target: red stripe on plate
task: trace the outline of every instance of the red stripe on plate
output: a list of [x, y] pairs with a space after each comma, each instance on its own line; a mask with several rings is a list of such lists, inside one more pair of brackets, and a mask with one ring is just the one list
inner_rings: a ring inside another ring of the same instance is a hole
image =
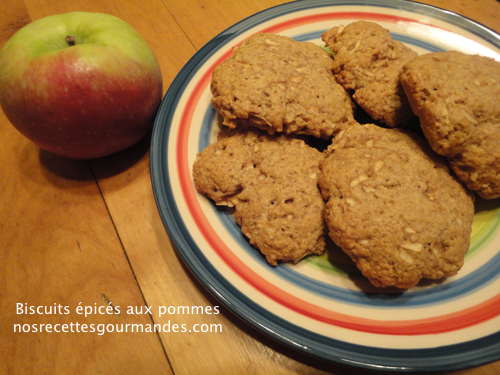
[[365, 12], [332, 12], [330, 13], [318, 14], [301, 17], [279, 23], [275, 25], [263, 29], [259, 32], [279, 33], [278, 32], [307, 24], [335, 20], [366, 20], [392, 23], [396, 23], [400, 22], [405, 23], [413, 23], [424, 24], [414, 19], [391, 15]]
[[[418, 335], [444, 333], [466, 328], [479, 324], [500, 315], [500, 294], [474, 306], [452, 313], [425, 319], [411, 320], [385, 321], [355, 317], [329, 310], [305, 301], [281, 289], [270, 283], [243, 263], [226, 245], [214, 230], [201, 208], [191, 178], [188, 162], [188, 142], [191, 123], [195, 109], [203, 92], [210, 82], [213, 69], [224, 60], [230, 56], [233, 50], [229, 50], [213, 63], [202, 76], [189, 96], [181, 117], [176, 147], [177, 164], [179, 180], [186, 204], [194, 221], [202, 234], [213, 250], [231, 269], [237, 275], [264, 295], [281, 305], [299, 314], [328, 324], [353, 330], [377, 334], [396, 335]], [[382, 20], [389, 22], [408, 21], [417, 22], [409, 19], [387, 15], [368, 13], [351, 13], [333, 13], [310, 16], [284, 22], [266, 29], [269, 32], [276, 32], [302, 24], [340, 18]]]
[[457, 312], [425, 319], [413, 320], [385, 321], [361, 318], [343, 314], [323, 308], [303, 300], [273, 285], [251, 269], [244, 263], [230, 250], [213, 229], [201, 209], [193, 188], [184, 185], [183, 189], [188, 207], [197, 226], [204, 237], [218, 256], [240, 277], [260, 292], [279, 304], [288, 308], [293, 311], [309, 318], [329, 324], [348, 329], [370, 333], [390, 335], [419, 335], [445, 333], [473, 326], [481, 323], [500, 315], [500, 294], [472, 307]]

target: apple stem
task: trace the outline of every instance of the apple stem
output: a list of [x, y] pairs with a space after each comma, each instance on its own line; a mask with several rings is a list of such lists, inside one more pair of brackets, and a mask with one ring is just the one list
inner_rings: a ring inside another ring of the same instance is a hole
[[66, 43], [67, 41], [68, 46], [74, 46], [76, 42], [76, 38], [74, 36], [70, 36], [68, 35], [65, 39]]

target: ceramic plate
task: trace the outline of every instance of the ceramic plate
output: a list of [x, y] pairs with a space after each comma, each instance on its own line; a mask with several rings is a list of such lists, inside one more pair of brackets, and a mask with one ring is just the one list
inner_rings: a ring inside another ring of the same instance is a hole
[[153, 188], [162, 220], [181, 257], [196, 276], [225, 306], [254, 327], [283, 343], [300, 351], [334, 362], [375, 370], [414, 372], [452, 370], [476, 366], [500, 359], [500, 202], [477, 200], [470, 248], [464, 266], [457, 276], [435, 282], [423, 282], [403, 293], [373, 288], [338, 250], [330, 248], [324, 256], [307, 258], [296, 265], [282, 264], [276, 267], [269, 266], [259, 252], [250, 246], [229, 214], [195, 191], [191, 173], [196, 154], [214, 141], [221, 124], [211, 104], [210, 81], [213, 68], [230, 56], [233, 48], [254, 33], [270, 32], [322, 45], [320, 34], [334, 26], [364, 20], [376, 22], [389, 29], [394, 39], [401, 41], [420, 53], [453, 50], [490, 56], [500, 60], [500, 36], [486, 27], [451, 12], [414, 2], [377, 0], [354, 2], [312, 0], [284, 4], [256, 14], [234, 25], [209, 42], [195, 54], [180, 72], [167, 91], [158, 114], [152, 139], [151, 168]]

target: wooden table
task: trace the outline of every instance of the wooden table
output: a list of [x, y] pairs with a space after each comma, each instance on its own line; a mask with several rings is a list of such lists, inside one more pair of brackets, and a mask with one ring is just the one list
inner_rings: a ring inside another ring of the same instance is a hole
[[[58, 157], [39, 149], [15, 130], [4, 115], [0, 115], [0, 374], [320, 374], [364, 374], [368, 372], [326, 363], [303, 355], [279, 344], [253, 329], [220, 305], [191, 274], [174, 250], [157, 212], [150, 180], [149, 161], [149, 139], [145, 139], [129, 149], [111, 156], [91, 161], [73, 161]], [[48, 15], [78, 10], [110, 13], [128, 22], [145, 38], [155, 53], [162, 68], [165, 90], [188, 59], [209, 40], [234, 23], [259, 11], [284, 2], [279, 0], [73, 0], [3, 0], [0, 10], [0, 47], [18, 29], [32, 21]], [[203, 333], [112, 333], [84, 332], [83, 325], [116, 324], [169, 324], [174, 325], [219, 324], [223, 332]], [[430, 0], [424, 2], [459, 13], [500, 31], [500, 3], [495, 0]], [[220, 315], [159, 315], [158, 306], [219, 306]], [[60, 324], [72, 325], [73, 333], [13, 333], [13, 324]], [[500, 361], [482, 367], [453, 373], [472, 375], [492, 375], [500, 373]], [[30, 307], [51, 307], [56, 314], [29, 314]], [[110, 304], [122, 309], [120, 314], [107, 314], [104, 308]], [[93, 311], [87, 316], [77, 313], [78, 305]], [[138, 314], [126, 314], [125, 307], [131, 305]]]

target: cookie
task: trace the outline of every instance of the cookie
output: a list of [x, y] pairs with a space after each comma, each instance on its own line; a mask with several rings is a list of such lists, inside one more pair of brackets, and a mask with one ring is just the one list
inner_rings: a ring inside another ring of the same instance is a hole
[[325, 215], [330, 237], [356, 264], [363, 274], [377, 287], [388, 287], [408, 288], [416, 285], [421, 278], [438, 279], [456, 274], [462, 266], [469, 247], [471, 228], [474, 213], [473, 196], [450, 172], [446, 160], [432, 151], [423, 137], [398, 129], [385, 129], [372, 124], [352, 126], [342, 134], [336, 137], [327, 151], [328, 155], [321, 165], [322, 170], [319, 181], [323, 197], [327, 201]]
[[400, 79], [414, 112], [419, 116], [422, 129], [433, 150], [447, 158], [453, 170], [462, 182], [467, 184], [468, 188], [474, 190], [485, 199], [500, 198], [500, 63], [490, 58], [477, 55], [469, 55], [454, 51], [425, 54], [406, 64], [402, 70]]
[[276, 265], [278, 261], [289, 261], [296, 262], [310, 254], [320, 254], [324, 252], [325, 246], [324, 202], [317, 184], [320, 171], [319, 164], [324, 155], [301, 140], [283, 135], [273, 136], [256, 129], [229, 129], [221, 132], [217, 142], [209, 146], [199, 153], [193, 167], [194, 183], [198, 191], [213, 199], [217, 204], [233, 207], [235, 220], [252, 245], [259, 249], [271, 265]]
[[349, 95], [335, 80], [331, 72], [332, 64], [332, 57], [320, 47], [310, 42], [297, 42], [290, 38], [262, 32], [251, 37], [234, 50], [232, 57], [223, 62], [214, 69], [211, 83], [212, 105], [224, 119], [223, 124], [233, 128], [240, 126], [252, 126], [265, 130], [271, 134], [278, 132], [286, 134], [299, 133], [307, 134], [326, 139], [346, 128], [353, 120], [353, 104]]
[[415, 122], [416, 119], [407, 100], [405, 93], [399, 82], [399, 74], [403, 65], [410, 60], [417, 57], [417, 53], [398, 41], [393, 40], [388, 30], [373, 22], [360, 21], [344, 26], [334, 27], [322, 34], [322, 38], [326, 45], [335, 55], [333, 67], [333, 71], [337, 80], [345, 89], [354, 91], [353, 98], [373, 119], [384, 123], [390, 127], [396, 127]]

